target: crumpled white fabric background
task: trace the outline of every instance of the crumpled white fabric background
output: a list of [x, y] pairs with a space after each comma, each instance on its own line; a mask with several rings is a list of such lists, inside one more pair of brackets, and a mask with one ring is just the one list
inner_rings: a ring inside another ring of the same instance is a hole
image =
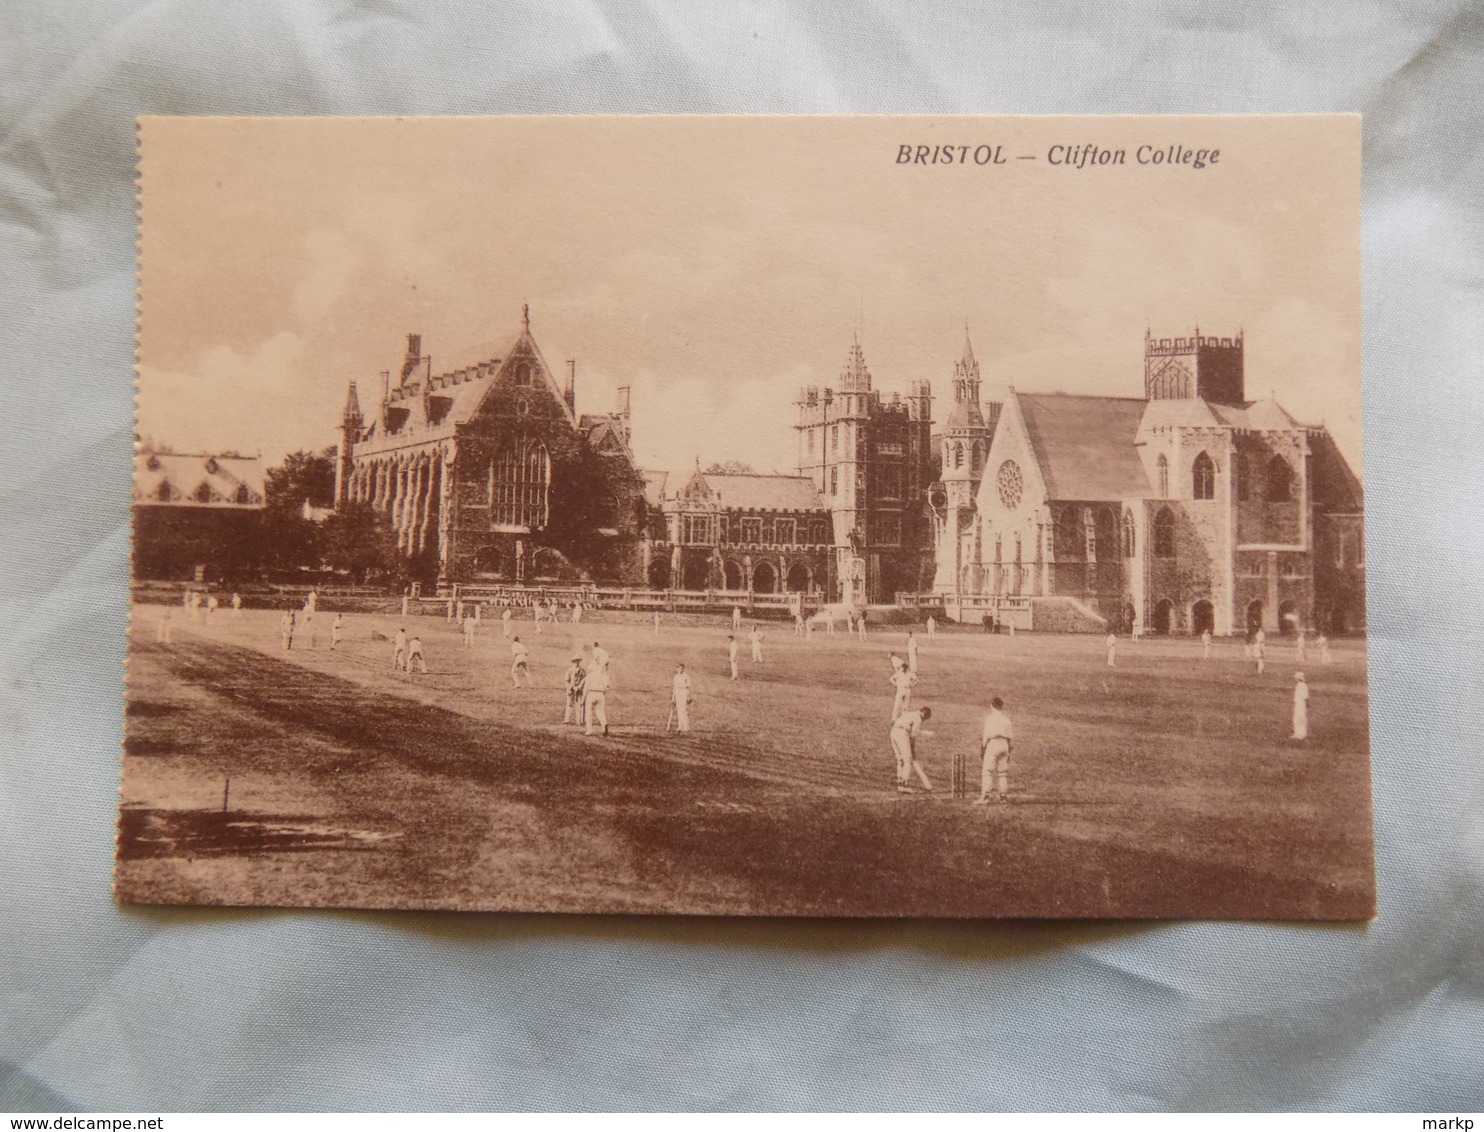
[[[1483, 595], [1479, 438], [1484, 435], [1484, 12], [1473, 2], [1257, 5], [1109, 2], [984, 10], [967, 3], [447, 3], [377, 0], [203, 4], [179, 0], [8, 0], [0, 9], [0, 366], [5, 384], [0, 556], [0, 1109], [595, 1108], [1484, 1108]], [[133, 120], [137, 114], [315, 114], [593, 112], [1327, 112], [1365, 112], [1366, 398], [1373, 746], [1381, 916], [1370, 928], [1227, 924], [798, 923], [128, 909], [109, 896], [127, 587], [134, 271]]]

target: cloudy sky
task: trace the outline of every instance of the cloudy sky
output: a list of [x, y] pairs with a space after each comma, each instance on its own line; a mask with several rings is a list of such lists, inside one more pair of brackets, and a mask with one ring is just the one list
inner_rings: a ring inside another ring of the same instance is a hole
[[[928, 378], [943, 399], [968, 324], [991, 400], [1007, 387], [1140, 396], [1145, 325], [1161, 335], [1246, 332], [1248, 397], [1276, 396], [1299, 418], [1325, 423], [1360, 470], [1359, 119], [816, 118], [148, 119], [143, 125], [139, 432], [181, 450], [261, 450], [267, 457], [331, 443], [348, 381], [356, 380], [366, 409], [379, 397], [380, 371], [397, 368], [407, 332], [419, 331], [437, 369], [504, 353], [529, 302], [533, 331], [552, 367], [577, 359], [579, 412], [609, 410], [619, 385], [632, 386], [636, 454], [643, 466], [683, 470], [694, 460], [744, 459], [762, 470], [794, 470], [793, 400], [801, 384], [832, 384], [858, 331], [878, 388], [888, 391]], [[1000, 145], [1005, 164], [898, 165], [900, 145]], [[1078, 169], [1048, 164], [1051, 147], [1089, 144], [1126, 151], [1126, 164]], [[1204, 167], [1139, 165], [1138, 146], [1220, 149], [1218, 163]]]

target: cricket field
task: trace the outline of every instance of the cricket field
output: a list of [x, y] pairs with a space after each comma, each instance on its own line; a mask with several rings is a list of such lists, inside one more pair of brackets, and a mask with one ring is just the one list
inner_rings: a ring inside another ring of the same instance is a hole
[[[904, 650], [905, 630], [875, 626], [866, 641], [765, 622], [764, 662], [754, 663], [742, 638], [740, 680], [728, 679], [725, 618], [670, 618], [656, 635], [647, 621], [604, 613], [537, 633], [527, 614], [513, 628], [530, 647], [534, 688], [511, 689], [509, 645], [497, 620], [485, 620], [468, 649], [452, 623], [424, 615], [405, 621], [425, 642], [427, 675], [391, 670], [395, 616], [348, 614], [341, 647], [329, 648], [330, 612], [316, 616], [318, 640], [282, 649], [278, 611], [250, 610], [197, 624], [176, 608], [169, 643], [156, 640], [161, 606], [137, 605], [132, 633], [117, 884], [123, 900], [152, 903], [700, 914], [1364, 919], [1374, 914], [1365, 642], [1336, 641], [1330, 665], [1309, 644], [1310, 738], [1289, 740], [1294, 643], [1272, 638], [1260, 677], [1237, 641], [1218, 641], [1209, 661], [1193, 639], [1120, 640], [1114, 669], [1101, 636], [989, 636], [955, 627], [921, 643], [916, 705], [934, 709], [918, 755], [936, 789], [907, 796], [894, 791], [888, 652]], [[981, 806], [947, 796], [953, 751], [968, 751], [977, 787], [980, 718], [996, 694], [1016, 726], [1008, 804]], [[563, 720], [562, 673], [576, 650], [597, 640], [611, 655], [610, 738], [586, 737]], [[690, 734], [666, 731], [671, 675], [682, 661], [695, 681]]]

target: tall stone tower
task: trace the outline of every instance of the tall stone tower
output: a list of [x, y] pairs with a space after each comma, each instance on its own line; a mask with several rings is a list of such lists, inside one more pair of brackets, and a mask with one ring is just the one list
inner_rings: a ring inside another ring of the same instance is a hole
[[925, 465], [930, 458], [931, 392], [928, 382], [913, 382], [906, 398], [894, 393], [885, 401], [875, 389], [858, 336], [852, 342], [835, 388], [801, 388], [798, 401], [799, 473], [813, 479], [833, 517], [834, 575], [830, 589], [832, 599], [858, 604], [892, 601], [897, 588], [916, 588], [916, 578], [929, 547], [917, 503], [926, 485]]
[[359, 437], [364, 421], [359, 404], [356, 384], [353, 380], [349, 384], [346, 402], [342, 414], [336, 464], [335, 507], [342, 507], [348, 499], [351, 477], [354, 470], [353, 456], [354, 446]]
[[1240, 332], [1233, 338], [1201, 335], [1198, 326], [1192, 336], [1155, 339], [1146, 328], [1145, 384], [1146, 397], [1151, 400], [1194, 398], [1222, 404], [1239, 405], [1245, 402], [1244, 382], [1243, 338]]
[[992, 426], [986, 423], [981, 405], [981, 372], [966, 330], [963, 356], [954, 366], [952, 407], [940, 437], [942, 493], [936, 493], [935, 574], [933, 587], [936, 592], [957, 592], [965, 583], [964, 568], [979, 564], [979, 557], [972, 544], [976, 501], [992, 434]]

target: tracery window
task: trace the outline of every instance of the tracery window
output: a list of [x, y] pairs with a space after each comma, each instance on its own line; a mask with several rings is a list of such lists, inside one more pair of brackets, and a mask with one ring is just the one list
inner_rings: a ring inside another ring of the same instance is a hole
[[741, 542], [749, 544], [757, 544], [761, 542], [761, 519], [753, 517], [741, 519]]
[[953, 464], [954, 468], [962, 468], [964, 460], [964, 449], [961, 442], [955, 442], [953, 449]]
[[1136, 524], [1132, 512], [1125, 512], [1123, 519], [1123, 553], [1125, 558], [1131, 558], [1135, 556], [1136, 548]]
[[1159, 558], [1170, 559], [1175, 557], [1175, 518], [1168, 508], [1161, 508], [1155, 517], [1153, 535], [1155, 556]]
[[796, 530], [795, 520], [788, 518], [779, 518], [776, 525], [776, 541], [782, 545], [791, 545], [796, 543], [795, 528]]
[[1206, 452], [1202, 451], [1196, 458], [1192, 467], [1192, 476], [1193, 498], [1197, 500], [1211, 500], [1215, 498], [1215, 465]]
[[707, 544], [711, 541], [710, 536], [710, 516], [703, 514], [684, 514], [683, 518], [682, 533], [682, 541], [687, 545]]
[[547, 525], [549, 517], [550, 459], [545, 446], [524, 437], [506, 443], [491, 464], [491, 514], [494, 525], [542, 529]]

